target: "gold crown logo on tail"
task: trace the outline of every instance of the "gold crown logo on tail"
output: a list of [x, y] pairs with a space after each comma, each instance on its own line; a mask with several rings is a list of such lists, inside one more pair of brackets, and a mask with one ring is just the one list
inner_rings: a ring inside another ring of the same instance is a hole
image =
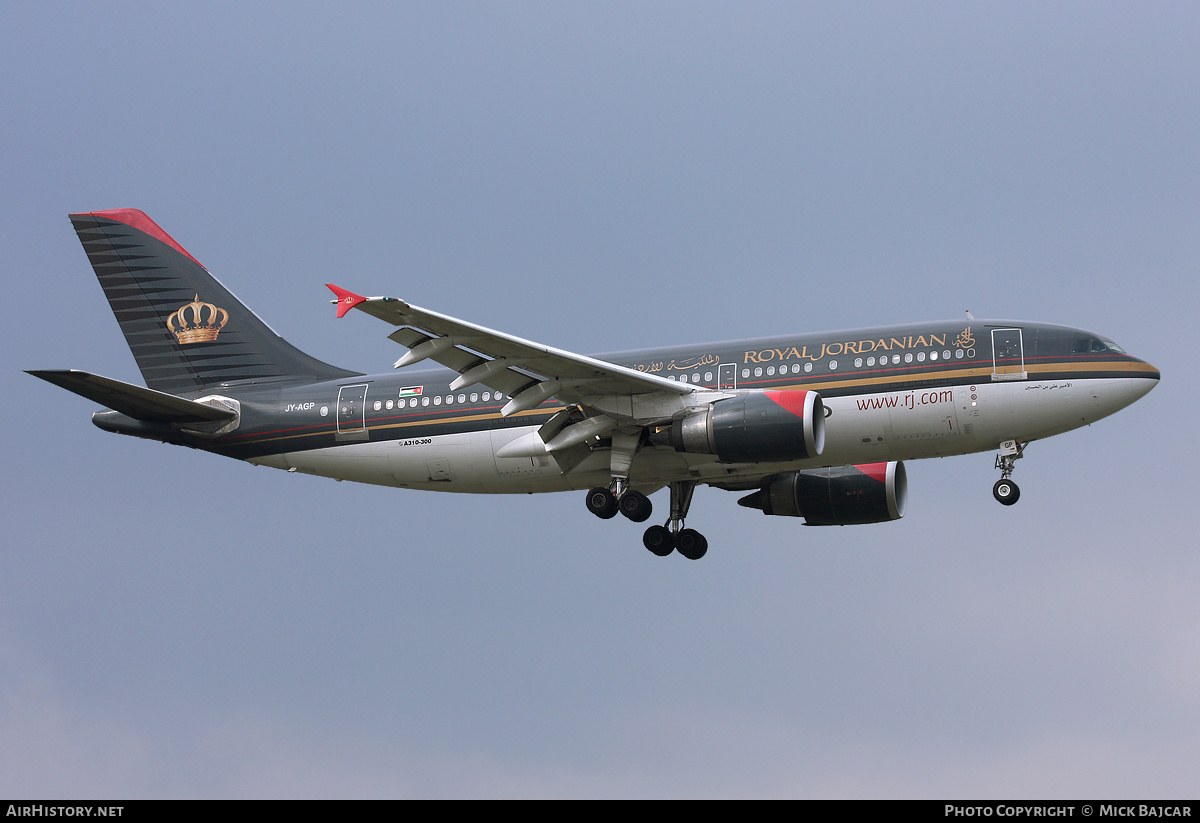
[[194, 301], [179, 308], [168, 317], [166, 325], [181, 345], [215, 340], [221, 330], [228, 321], [227, 311], [212, 304], [200, 301], [197, 294]]

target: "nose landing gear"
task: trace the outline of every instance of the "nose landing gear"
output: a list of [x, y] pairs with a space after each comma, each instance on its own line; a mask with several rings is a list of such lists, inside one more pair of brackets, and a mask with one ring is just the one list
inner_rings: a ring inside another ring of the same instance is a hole
[[1000, 444], [1000, 452], [995, 461], [995, 468], [1000, 469], [1002, 473], [1001, 479], [996, 482], [993, 487], [993, 495], [997, 501], [1006, 506], [1010, 506], [1016, 503], [1020, 496], [1020, 490], [1016, 483], [1010, 479], [1014, 469], [1015, 460], [1022, 458], [1026, 444], [1011, 440]]
[[1020, 495], [1019, 487], [1012, 480], [1006, 479], [1001, 479], [994, 484], [993, 490], [993, 494], [996, 500], [1004, 505], [1012, 505], [1016, 503]]

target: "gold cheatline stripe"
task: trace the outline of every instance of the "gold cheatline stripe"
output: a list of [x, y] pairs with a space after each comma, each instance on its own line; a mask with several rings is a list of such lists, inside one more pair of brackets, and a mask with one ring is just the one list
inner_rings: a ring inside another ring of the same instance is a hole
[[1147, 363], [1124, 361], [1118, 361], [1104, 364], [1068, 363], [1064, 362], [1047, 364], [1038, 364], [1027, 367], [1027, 371], [1039, 373], [1054, 372], [1110, 371], [1141, 373], [1149, 375], [1158, 373], [1158, 369]]
[[[975, 376], [982, 380], [991, 376], [995, 372], [979, 368], [960, 367], [955, 369], [899, 375], [817, 382], [808, 382], [763, 390], [778, 390], [788, 388], [812, 390], [891, 384], [902, 386], [910, 382], [921, 382]], [[1099, 363], [1059, 362], [1027, 365], [1026, 373], [1077, 372], [1095, 371], [1152, 374], [1159, 371], [1148, 363], [1124, 361]], [[463, 415], [435, 420], [423, 419], [409, 422], [367, 426], [368, 432], [458, 422], [487, 420], [499, 417], [499, 413]], [[330, 429], [303, 434], [283, 435], [247, 441], [254, 444], [274, 441], [326, 435], [331, 434]], [[564, 406], [547, 409], [532, 409], [519, 412], [509, 417], [517, 417], [552, 414], [562, 410]], [[903, 392], [903, 387], [894, 390]]]
[[[814, 390], [887, 384], [902, 386], [907, 383], [968, 377], [976, 377], [981, 381], [989, 378], [995, 373], [992, 369], [961, 367], [933, 372], [908, 373], [897, 375], [793, 384], [795, 388]], [[1157, 369], [1146, 363], [1123, 361], [1092, 363], [1060, 362], [1029, 365], [1025, 368], [1027, 373], [1076, 372], [1129, 372], [1149, 374], [1157, 373]]]

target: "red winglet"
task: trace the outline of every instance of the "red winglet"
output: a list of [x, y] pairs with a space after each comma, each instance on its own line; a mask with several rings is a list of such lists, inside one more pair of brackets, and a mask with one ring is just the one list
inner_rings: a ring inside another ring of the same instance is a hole
[[330, 283], [326, 283], [327, 287], [331, 289], [337, 297], [337, 317], [341, 318], [351, 309], [360, 303], [364, 302], [368, 299]]

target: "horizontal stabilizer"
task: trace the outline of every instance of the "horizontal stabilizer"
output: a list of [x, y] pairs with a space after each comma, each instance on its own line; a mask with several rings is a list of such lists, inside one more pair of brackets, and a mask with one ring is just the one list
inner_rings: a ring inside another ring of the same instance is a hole
[[161, 392], [78, 370], [31, 370], [27, 373], [121, 413], [135, 420], [170, 423], [209, 423], [233, 420], [238, 412], [228, 408], [208, 405]]

